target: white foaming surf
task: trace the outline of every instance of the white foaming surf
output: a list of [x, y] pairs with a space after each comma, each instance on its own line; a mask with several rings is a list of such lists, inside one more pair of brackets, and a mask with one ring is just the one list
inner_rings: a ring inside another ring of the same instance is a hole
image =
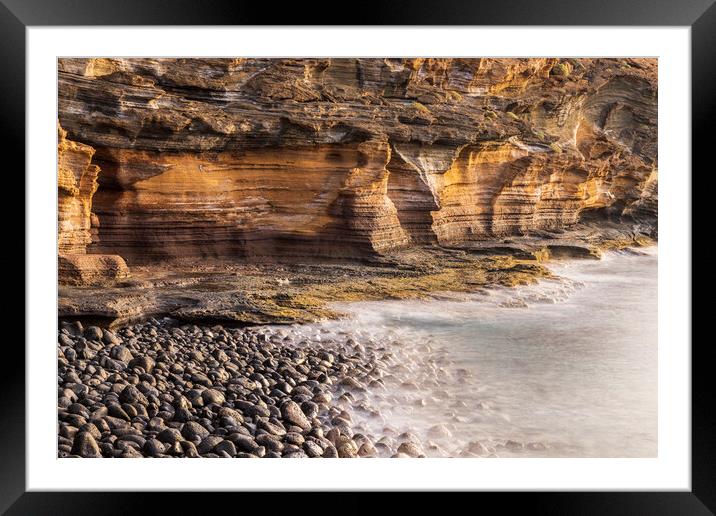
[[318, 340], [341, 340], [349, 336], [379, 358], [384, 370], [379, 381], [366, 391], [352, 393], [353, 429], [390, 445], [414, 437], [422, 441], [426, 456], [474, 457], [545, 456], [578, 457], [652, 457], [657, 453], [657, 249], [650, 248], [632, 252], [607, 253], [601, 261], [564, 261], [549, 265], [558, 277], [525, 287], [493, 289], [457, 300], [391, 301], [339, 304], [336, 308], [351, 315], [348, 319], [303, 327], [301, 331]]

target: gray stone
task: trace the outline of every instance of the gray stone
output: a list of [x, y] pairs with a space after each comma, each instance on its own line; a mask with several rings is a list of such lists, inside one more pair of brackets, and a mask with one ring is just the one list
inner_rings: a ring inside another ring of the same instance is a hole
[[103, 330], [102, 333], [102, 340], [105, 344], [112, 345], [118, 344], [122, 341], [112, 332], [108, 330]]
[[228, 456], [232, 457], [236, 456], [237, 452], [235, 445], [231, 441], [223, 440], [215, 446], [214, 449], [217, 453], [221, 452], [225, 452]]
[[305, 430], [311, 430], [311, 423], [310, 421], [303, 412], [298, 404], [293, 401], [288, 401], [282, 405], [281, 412], [284, 420]]
[[263, 429], [268, 433], [277, 436], [282, 436], [286, 435], [286, 430], [278, 425], [277, 425], [266, 419], [262, 418], [257, 422], [257, 427]]
[[334, 446], [330, 445], [325, 448], [323, 453], [322, 456], [324, 458], [338, 458], [338, 452]]
[[181, 444], [182, 449], [185, 456], [191, 458], [196, 458], [200, 457], [196, 447], [193, 442], [187, 441], [183, 441], [179, 444]]
[[181, 431], [182, 436], [186, 439], [192, 441], [198, 440], [202, 440], [211, 433], [205, 428], [198, 423], [191, 421], [184, 424]]
[[223, 350], [217, 349], [212, 354], [212, 355], [217, 362], [222, 363], [229, 361], [229, 357], [228, 356]]
[[122, 455], [121, 453], [120, 457], [125, 458], [143, 458], [142, 454], [139, 450], [134, 447], [126, 447], [122, 450]]
[[286, 452], [281, 456], [284, 458], [306, 458], [309, 456], [301, 450], [297, 450], [297, 451]]
[[130, 442], [136, 444], [138, 449], [140, 449], [146, 444], [146, 439], [140, 435], [130, 434], [125, 434], [118, 439], [118, 441]]
[[252, 437], [237, 433], [227, 435], [227, 439], [234, 443], [237, 449], [244, 452], [252, 453], [256, 452], [259, 447], [257, 443]]
[[300, 446], [305, 442], [305, 438], [300, 433], [294, 432], [286, 433], [284, 439], [286, 443], [294, 444]]
[[241, 410], [242, 413], [247, 416], [252, 417], [256, 416], [261, 417], [268, 417], [271, 415], [269, 410], [264, 407], [252, 403], [247, 401], [241, 400], [237, 400], [234, 404], [237, 409]]
[[107, 405], [108, 415], [117, 418], [122, 419], [126, 421], [130, 421], [130, 417], [127, 413], [122, 406], [117, 403], [110, 403]]
[[416, 443], [408, 441], [410, 442], [404, 442], [399, 446], [397, 450], [398, 454], [404, 454], [410, 457], [416, 458], [424, 455], [422, 451]]
[[98, 445], [95, 439], [90, 432], [83, 431], [77, 433], [74, 440], [71, 453], [85, 458], [96, 458], [102, 456]]
[[119, 399], [120, 403], [126, 403], [130, 404], [137, 403], [144, 405], [148, 405], [148, 399], [138, 388], [133, 385], [127, 385], [120, 394]]
[[63, 321], [61, 324], [61, 328], [67, 330], [70, 335], [77, 336], [81, 336], [84, 330], [82, 325], [79, 321], [69, 322]]
[[435, 425], [431, 427], [428, 431], [429, 437], [437, 438], [448, 437], [452, 437], [452, 434], [445, 424], [440, 424], [439, 425]]
[[311, 440], [304, 441], [303, 448], [304, 450], [309, 457], [321, 457], [324, 451], [322, 447], [316, 442]]
[[317, 416], [319, 411], [319, 408], [317, 404], [311, 401], [306, 401], [301, 404], [301, 407], [305, 415], [310, 419], [311, 419]]
[[352, 390], [362, 392], [360, 391], [365, 391], [365, 386], [353, 378], [351, 377], [346, 377], [339, 382], [339, 384], [347, 388]]
[[139, 356], [141, 357], [136, 357], [129, 362], [128, 366], [130, 369], [138, 367], [143, 369], [145, 372], [150, 373], [152, 372], [155, 366], [155, 361], [151, 357], [145, 356]]
[[[85, 432], [89, 432], [98, 442], [101, 438], [101, 433], [100, 431], [95, 424], [91, 423], [88, 423], [84, 425], [78, 430]], [[72, 427], [67, 427], [70, 428]]]
[[377, 451], [373, 444], [367, 440], [363, 442], [358, 450], [358, 457], [374, 457], [377, 455]]
[[225, 402], [225, 396], [219, 391], [215, 389], [206, 389], [201, 392], [201, 397], [205, 405], [213, 403], [219, 405], [223, 405]]
[[339, 458], [353, 458], [358, 456], [358, 449], [356, 445], [353, 441], [349, 439], [342, 442], [337, 446], [337, 450]]
[[161, 441], [151, 438], [146, 440], [142, 449], [144, 454], [150, 457], [156, 457], [165, 453], [165, 445]]
[[84, 335], [87, 339], [94, 340], [101, 340], [103, 334], [102, 329], [96, 326], [90, 326], [84, 331]]
[[183, 440], [182, 433], [178, 429], [172, 428], [166, 428], [157, 434], [156, 438], [161, 442], [166, 443], [172, 445]]
[[203, 439], [197, 447], [198, 453], [202, 455], [213, 451], [216, 445], [223, 441], [222, 437], [214, 435], [208, 435]]
[[115, 345], [110, 351], [110, 357], [115, 360], [119, 361], [126, 364], [133, 360], [133, 355], [127, 347], [123, 345]]
[[256, 437], [255, 440], [257, 444], [266, 448], [267, 450], [275, 452], [282, 452], [284, 445], [279, 441], [277, 437], [269, 434], [261, 434]]

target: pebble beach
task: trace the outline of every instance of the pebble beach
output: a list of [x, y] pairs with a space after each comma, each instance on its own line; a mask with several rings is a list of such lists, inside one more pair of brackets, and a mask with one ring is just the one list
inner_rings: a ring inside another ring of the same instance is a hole
[[59, 333], [58, 417], [58, 457], [420, 457], [425, 455], [417, 437], [386, 428], [388, 436], [364, 435], [353, 427], [353, 410], [365, 390], [384, 390], [383, 377], [393, 356], [387, 347], [358, 343], [348, 335], [324, 333], [321, 341], [301, 339], [298, 331], [271, 328], [233, 329], [176, 324], [169, 321], [152, 319], [114, 332], [94, 326], [84, 328], [79, 322], [63, 323]]

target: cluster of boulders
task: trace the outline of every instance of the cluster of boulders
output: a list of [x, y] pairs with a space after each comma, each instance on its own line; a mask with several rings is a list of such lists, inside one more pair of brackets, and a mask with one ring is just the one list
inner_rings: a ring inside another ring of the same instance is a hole
[[62, 323], [58, 337], [58, 456], [63, 457], [326, 457], [422, 456], [419, 443], [390, 440], [392, 448], [352, 429], [351, 405], [355, 394], [369, 386], [382, 387], [381, 371], [375, 359], [364, 347], [348, 338], [339, 346], [331, 347], [330, 341], [317, 345], [272, 328], [232, 329], [216, 326], [210, 328], [153, 319], [114, 332], [94, 326], [84, 328], [80, 322]]

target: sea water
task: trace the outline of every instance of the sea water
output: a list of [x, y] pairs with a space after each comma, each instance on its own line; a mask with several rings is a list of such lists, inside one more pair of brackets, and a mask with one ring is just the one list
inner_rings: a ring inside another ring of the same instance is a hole
[[485, 292], [456, 299], [369, 302], [342, 304], [337, 307], [350, 317], [344, 321], [327, 323], [329, 329], [366, 334], [373, 342], [383, 340], [395, 354], [383, 391], [366, 394], [363, 409], [355, 412], [354, 421], [362, 432], [380, 437], [388, 431], [398, 439], [401, 432], [410, 432], [424, 441], [427, 456], [570, 457], [655, 457], [657, 453], [657, 254], [656, 247], [634, 251], [608, 253], [600, 260], [551, 261], [549, 268], [558, 276], [526, 287], [489, 289]]

